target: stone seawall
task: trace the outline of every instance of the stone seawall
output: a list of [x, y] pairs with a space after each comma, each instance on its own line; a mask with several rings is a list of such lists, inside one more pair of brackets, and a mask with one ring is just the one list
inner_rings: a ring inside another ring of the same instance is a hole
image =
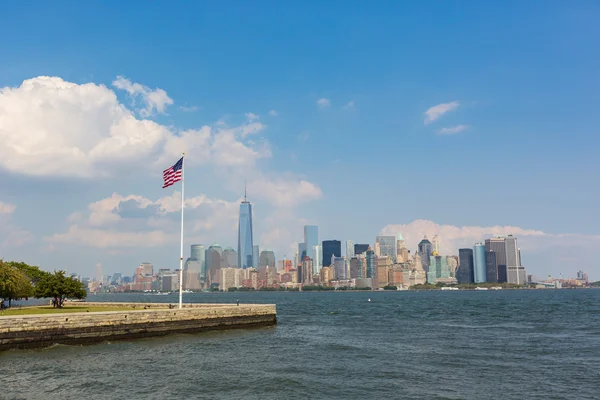
[[72, 303], [68, 306], [91, 306], [96, 305], [109, 306], [123, 306], [124, 311], [94, 312], [86, 312], [9, 316], [0, 317], [0, 351], [15, 348], [32, 348], [49, 346], [55, 344], [84, 344], [103, 341], [166, 335], [170, 333], [187, 333], [211, 330], [240, 328], [276, 325], [276, 305], [258, 304], [249, 305], [209, 304], [187, 304], [181, 309], [177, 308], [169, 309], [166, 303]]

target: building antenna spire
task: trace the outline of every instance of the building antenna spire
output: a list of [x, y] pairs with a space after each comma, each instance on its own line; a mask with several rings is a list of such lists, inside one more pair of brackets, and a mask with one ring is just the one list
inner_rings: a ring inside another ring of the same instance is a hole
[[245, 181], [244, 194], [244, 200], [246, 203], [247, 199], [247, 181]]

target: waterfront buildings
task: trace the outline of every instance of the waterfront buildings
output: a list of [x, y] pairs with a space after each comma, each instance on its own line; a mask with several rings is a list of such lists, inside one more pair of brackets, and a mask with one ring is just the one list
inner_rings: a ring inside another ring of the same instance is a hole
[[258, 269], [260, 250], [259, 245], [253, 245], [253, 264], [252, 262], [253, 268]]
[[473, 249], [459, 249], [459, 266], [456, 275], [457, 282], [460, 284], [469, 284], [474, 283], [474, 268], [473, 253]]
[[513, 284], [525, 284], [527, 275], [524, 267], [521, 266], [520, 255], [520, 251], [517, 244], [517, 238], [509, 234], [505, 239], [506, 247], [506, 258], [507, 278], [507, 282]]
[[223, 252], [222, 256], [225, 262], [225, 267], [228, 268], [237, 268], [239, 264], [238, 263], [239, 259], [238, 254], [233, 248], [229, 247], [228, 247], [223, 250]]
[[334, 256], [332, 262], [333, 260], [332, 264], [334, 268], [334, 272], [333, 273], [336, 280], [344, 280], [348, 279], [347, 267], [347, 260], [345, 256], [343, 257], [336, 257]]
[[486, 239], [485, 242], [486, 251], [495, 253], [496, 264], [495, 269], [497, 272], [497, 282], [502, 283], [507, 282], [506, 254], [506, 248], [505, 239], [502, 237], [493, 237], [495, 238]]
[[206, 280], [208, 287], [214, 283], [218, 283], [219, 276], [218, 271], [221, 267], [221, 258], [223, 251], [220, 245], [213, 243], [206, 252], [206, 266], [207, 264]]
[[375, 278], [376, 274], [376, 256], [374, 251], [370, 248], [366, 251], [366, 278]]
[[322, 264], [323, 266], [327, 266], [331, 265], [331, 261], [332, 257], [341, 257], [341, 242], [338, 240], [327, 240], [322, 242], [322, 253], [323, 251]]
[[474, 270], [474, 283], [482, 283], [486, 282], [486, 251], [485, 247], [483, 243], [476, 243], [473, 248]]
[[252, 212], [252, 205], [248, 200], [245, 192], [244, 199], [240, 204], [238, 230], [238, 264], [240, 267], [245, 269], [253, 266], [253, 235]]
[[313, 272], [314, 274], [318, 274], [323, 266], [322, 263], [322, 246], [320, 244], [313, 246], [313, 248], [315, 257], [313, 260]]
[[441, 282], [442, 283], [457, 283], [451, 276], [449, 267], [447, 261], [447, 257], [433, 254], [430, 258], [430, 262], [429, 267], [427, 274], [427, 283], [434, 284]]

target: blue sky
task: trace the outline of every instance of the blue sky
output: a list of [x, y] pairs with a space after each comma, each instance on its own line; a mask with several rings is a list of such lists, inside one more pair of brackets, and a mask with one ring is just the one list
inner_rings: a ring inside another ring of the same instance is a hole
[[[439, 234], [448, 254], [491, 233], [515, 233], [520, 239], [524, 263], [532, 273], [573, 275], [580, 268], [600, 280], [600, 268], [590, 262], [600, 241], [597, 182], [600, 114], [600, 53], [595, 51], [600, 35], [600, 5], [595, 1], [466, 2], [227, 2], [124, 3], [110, 2], [13, 2], [0, 5], [0, 91], [0, 137], [5, 144], [0, 151], [0, 211], [0, 256], [92, 275], [98, 262], [106, 273], [133, 271], [138, 262], [149, 260], [161, 267], [175, 267], [178, 259], [177, 206], [172, 191], [160, 189], [160, 173], [184, 148], [188, 153], [186, 194], [195, 201], [190, 207], [186, 246], [196, 241], [236, 247], [237, 206], [247, 179], [255, 212], [256, 242], [290, 256], [294, 242], [301, 241], [303, 223], [318, 223], [322, 238], [373, 242], [376, 234], [403, 232], [413, 250], [423, 234]], [[118, 139], [99, 146], [116, 125], [123, 136], [141, 140], [126, 149]], [[425, 111], [441, 104], [437, 118], [427, 124]]]

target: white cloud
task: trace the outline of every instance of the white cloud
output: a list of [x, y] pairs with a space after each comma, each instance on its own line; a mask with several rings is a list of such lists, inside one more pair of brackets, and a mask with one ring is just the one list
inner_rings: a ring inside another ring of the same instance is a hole
[[[143, 168], [153, 171], [156, 167], [164, 168], [183, 152], [195, 155], [188, 160], [193, 163], [203, 163], [214, 162], [219, 165], [252, 165], [257, 159], [271, 156], [269, 144], [265, 140], [250, 144], [245, 139], [264, 130], [266, 126], [256, 121], [233, 127], [220, 123], [198, 129], [179, 132], [150, 120], [140, 120], [126, 107], [119, 103], [114, 92], [105, 86], [92, 83], [80, 85], [68, 82], [56, 77], [37, 77], [23, 82], [21, 86], [13, 88], [7, 87], [0, 89], [0, 152], [0, 167], [16, 173], [39, 176], [61, 176], [90, 178], [108, 176], [127, 168], [131, 170]], [[146, 90], [142, 85], [133, 84], [120, 77], [118, 85], [127, 88], [135, 93]], [[158, 111], [163, 110], [165, 102], [153, 101], [153, 105]], [[157, 165], [148, 164], [147, 160], [157, 160]]]
[[252, 193], [255, 193], [255, 197], [262, 199], [277, 207], [293, 207], [303, 203], [309, 202], [318, 199], [322, 196], [322, 191], [317, 185], [302, 179], [299, 180], [292, 176], [282, 176], [277, 178], [272, 178], [262, 177], [248, 182], [248, 187], [252, 188]]
[[343, 105], [343, 109], [348, 110], [354, 109], [355, 105], [355, 102], [353, 101], [349, 101], [344, 107]]
[[469, 126], [467, 125], [456, 125], [458, 126], [449, 127], [445, 127], [439, 130], [438, 131], [439, 134], [446, 135], [450, 135], [458, 133], [463, 131], [469, 128]]
[[16, 210], [16, 206], [13, 204], [5, 203], [1, 201], [0, 202], [0, 214], [11, 214]]
[[255, 121], [259, 119], [259, 117], [258, 115], [251, 112], [249, 112], [245, 114], [245, 116], [249, 122], [251, 122]]
[[277, 111], [275, 110], [270, 110], [268, 113], [268, 115], [274, 117], [279, 115]]
[[424, 123], [429, 124], [435, 121], [447, 113], [457, 109], [461, 104], [457, 101], [451, 101], [453, 102], [439, 104], [435, 106], [431, 107], [424, 113], [425, 115]]
[[194, 112], [199, 110], [199, 107], [197, 106], [180, 106], [179, 109], [184, 112]]
[[331, 103], [331, 102], [329, 99], [325, 98], [319, 98], [316, 103], [319, 108], [320, 109], [322, 110], [327, 108], [330, 107]]
[[140, 110], [140, 115], [143, 117], [148, 117], [152, 115], [156, 112], [160, 113], [164, 113], [167, 106], [173, 104], [173, 101], [164, 90], [158, 88], [153, 90], [146, 86], [137, 83], [133, 83], [129, 80], [119, 75], [116, 80], [111, 84], [115, 87], [127, 91], [133, 98], [140, 97], [145, 105], [145, 108]]
[[[426, 234], [430, 240], [437, 234], [440, 240], [440, 249], [442, 255], [458, 255], [458, 248], [472, 248], [475, 243], [493, 236], [503, 236], [511, 234], [517, 237], [522, 256], [523, 265], [527, 268], [529, 273], [544, 275], [550, 273], [557, 277], [561, 272], [566, 276], [574, 276], [579, 269], [587, 270], [592, 267], [589, 263], [600, 244], [600, 235], [564, 234], [553, 234], [541, 231], [513, 226], [465, 226], [441, 225], [429, 220], [416, 220], [408, 224], [388, 225], [381, 230], [381, 235], [395, 235], [402, 234], [409, 249], [416, 251], [418, 243]], [[589, 271], [599, 277], [600, 269]], [[569, 256], [570, 263], [563, 260], [565, 256]]]

